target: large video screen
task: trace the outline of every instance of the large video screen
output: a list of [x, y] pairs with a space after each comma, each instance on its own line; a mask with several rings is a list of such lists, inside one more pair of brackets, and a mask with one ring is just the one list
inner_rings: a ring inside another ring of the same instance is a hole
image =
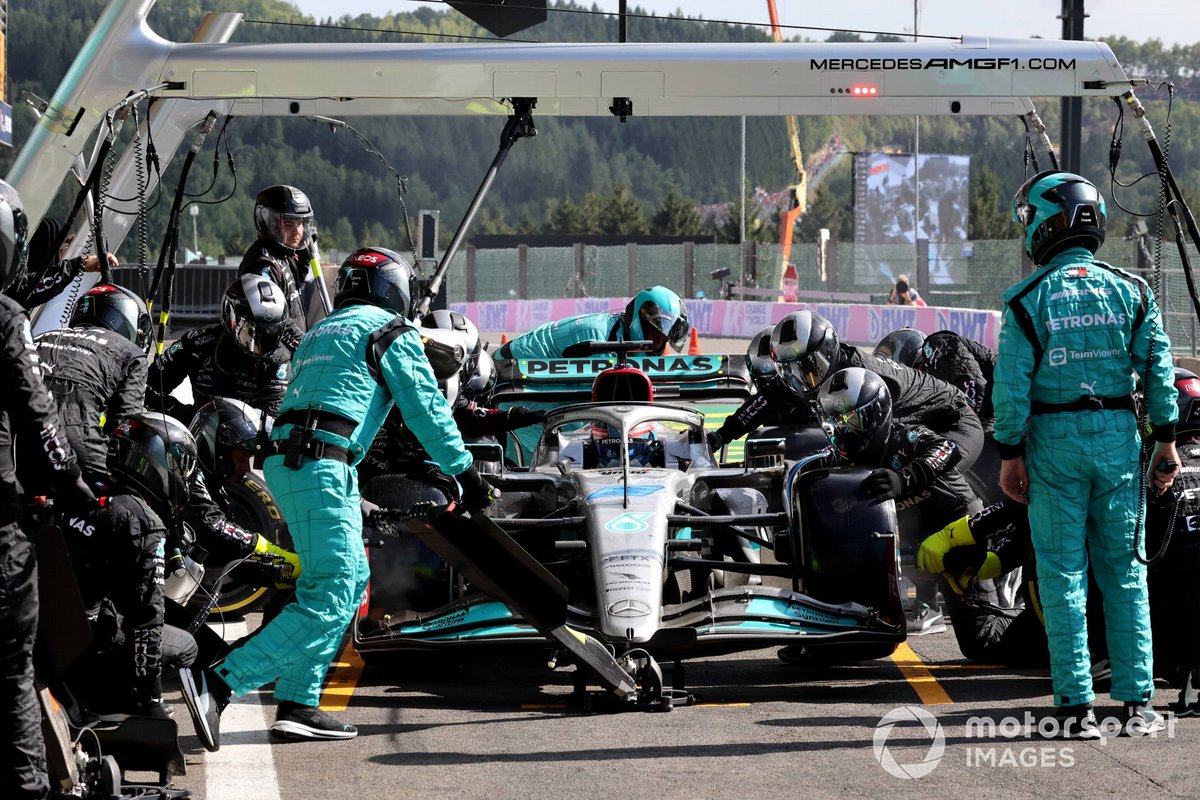
[[[960, 243], [967, 242], [970, 156], [923, 154], [919, 156], [920, 203], [915, 202], [914, 159], [912, 154], [856, 153], [854, 186], [855, 242], [862, 245], [914, 245], [917, 239], [927, 239], [930, 244], [930, 282], [936, 284], [952, 283], [956, 280], [954, 263], [945, 257], [963, 249]], [[856, 256], [856, 272], [864, 272], [860, 279], [879, 273], [889, 277], [911, 271], [911, 261], [905, 266], [903, 256], [894, 267], [886, 248], [860, 262]]]

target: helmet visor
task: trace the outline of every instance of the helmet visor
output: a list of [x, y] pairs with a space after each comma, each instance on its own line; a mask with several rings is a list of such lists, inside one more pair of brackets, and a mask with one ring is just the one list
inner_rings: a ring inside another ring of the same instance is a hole
[[679, 315], [673, 315], [654, 302], [644, 302], [639, 310], [643, 333], [649, 335], [657, 348], [664, 347], [669, 344], [677, 353], [687, 344], [690, 328], [685, 310], [681, 307]]
[[792, 389], [800, 393], [808, 393], [817, 389], [829, 373], [832, 366], [828, 355], [819, 350], [779, 364], [781, 374]]
[[264, 358], [274, 353], [279, 346], [282, 326], [278, 324], [271, 324], [261, 323], [245, 317], [236, 317], [230, 324], [230, 332], [233, 338], [243, 350], [253, 357], [258, 358]]
[[880, 403], [872, 402], [864, 406], [847, 411], [827, 415], [825, 429], [831, 444], [842, 454], [850, 456], [863, 452], [870, 444], [883, 425], [887, 424], [887, 412]]

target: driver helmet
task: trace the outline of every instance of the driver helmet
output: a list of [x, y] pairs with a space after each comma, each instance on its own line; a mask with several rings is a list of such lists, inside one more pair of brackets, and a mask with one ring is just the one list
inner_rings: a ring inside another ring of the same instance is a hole
[[337, 274], [333, 302], [335, 308], [339, 309], [351, 304], [368, 304], [391, 310], [404, 317], [409, 317], [414, 277], [413, 269], [406, 259], [395, 251], [378, 247], [370, 247], [357, 250], [344, 261]]
[[152, 335], [152, 323], [145, 304], [132, 291], [116, 285], [100, 283], [89, 290], [77, 303], [70, 321], [70, 327], [95, 326], [109, 330], [122, 336], [144, 351], [149, 346]]
[[[648, 421], [630, 429], [628, 447], [629, 461], [631, 468], [655, 466], [655, 454], [661, 447], [654, 430], [654, 423]], [[591, 434], [597, 455], [597, 467], [602, 468], [622, 467], [622, 441], [619, 429], [598, 421], [592, 424]]]
[[1094, 254], [1105, 241], [1106, 206], [1102, 195], [1090, 181], [1073, 173], [1052, 170], [1038, 173], [1025, 181], [1015, 194], [1012, 203], [1012, 217], [1025, 228], [1025, 250], [1036, 265], [1041, 266], [1049, 262], [1053, 256], [1067, 247], [1082, 246]]
[[162, 413], [144, 412], [120, 419], [108, 440], [107, 465], [109, 472], [119, 484], [138, 490], [161, 513], [176, 514], [185, 507], [198, 463], [197, 445], [192, 435], [180, 421]]
[[257, 437], [264, 424], [264, 416], [262, 412], [240, 400], [218, 397], [199, 408], [190, 426], [190, 431], [195, 441], [199, 463], [207, 478], [219, 485], [236, 476], [236, 465], [233, 459], [233, 451], [240, 448], [255, 453]]
[[863, 368], [854, 367], [835, 371], [819, 389], [818, 400], [826, 434], [831, 444], [842, 456], [853, 459], [869, 452], [881, 452], [891, 432], [892, 402], [888, 388], [880, 376]]
[[678, 353], [688, 341], [690, 327], [684, 305], [676, 293], [662, 286], [655, 286], [650, 289], [640, 291], [630, 302], [622, 316], [631, 341], [650, 340], [654, 346], [654, 352], [661, 353], [668, 344]]
[[836, 369], [840, 359], [838, 338], [833, 326], [821, 315], [808, 310], [801, 310], [787, 315], [776, 324], [771, 335], [771, 355], [777, 366], [784, 383], [796, 396], [806, 396], [815, 391], [829, 374]]
[[230, 285], [223, 296], [221, 310], [221, 321], [226, 334], [230, 336], [240, 349], [253, 358], [260, 359], [267, 358], [276, 352], [289, 319], [284, 291], [270, 279], [260, 275], [246, 274], [238, 277]]
[[771, 336], [774, 326], [768, 326], [757, 333], [750, 341], [747, 352], [747, 360], [751, 378], [756, 387], [761, 391], [766, 384], [778, 377], [778, 369], [771, 355]]
[[914, 367], [926, 338], [923, 333], [906, 326], [892, 331], [883, 337], [874, 348], [873, 354], [887, 358], [893, 361], [910, 367]]
[[0, 179], [0, 291], [21, 277], [26, 267], [29, 243], [28, 220], [20, 197], [15, 188]]
[[[315, 237], [316, 233], [314, 214], [308, 198], [305, 193], [295, 187], [287, 185], [274, 185], [262, 190], [255, 199], [254, 218], [257, 236], [261, 239], [271, 239], [292, 250], [300, 250], [307, 249]], [[285, 221], [297, 221], [303, 226], [301, 238], [297, 241], [286, 236], [284, 229]]]

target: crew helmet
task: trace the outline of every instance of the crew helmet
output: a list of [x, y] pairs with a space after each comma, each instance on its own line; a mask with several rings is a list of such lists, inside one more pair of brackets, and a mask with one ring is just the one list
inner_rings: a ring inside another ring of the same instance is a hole
[[277, 350], [289, 318], [285, 295], [282, 289], [270, 279], [261, 275], [246, 274], [237, 277], [226, 290], [222, 299], [221, 320], [225, 331], [243, 351], [254, 358], [267, 358]]
[[10, 282], [18, 279], [25, 270], [28, 254], [28, 221], [21, 198], [13, 186], [0, 179], [0, 290], [8, 286]]
[[443, 309], [439, 309], [431, 312], [422, 317], [420, 322], [422, 329], [448, 332], [453, 337], [453, 341], [464, 348], [464, 355], [459, 371], [461, 383], [465, 384], [475, 373], [482, 349], [481, 341], [477, 327], [469, 318], [459, 312]]
[[462, 385], [462, 395], [466, 400], [475, 402], [481, 405], [489, 405], [494, 390], [497, 383], [497, 377], [494, 362], [491, 357], [484, 356], [477, 359], [475, 370]]
[[223, 483], [235, 474], [236, 468], [232, 456], [233, 450], [240, 448], [254, 453], [258, 434], [263, 427], [264, 416], [261, 411], [239, 400], [229, 398], [217, 397], [199, 408], [190, 426], [190, 431], [195, 441], [198, 458], [206, 476], [218, 484]]
[[664, 286], [655, 286], [650, 289], [639, 291], [628, 304], [623, 317], [630, 341], [649, 340], [653, 342], [655, 352], [660, 352], [669, 344], [677, 353], [687, 344], [690, 327], [683, 303], [676, 293]]
[[192, 435], [180, 421], [163, 413], [145, 412], [127, 417], [119, 421], [109, 438], [107, 456], [107, 468], [119, 484], [135, 488], [161, 512], [175, 513], [187, 504], [190, 484], [198, 464], [197, 445]]
[[759, 331], [750, 341], [747, 351], [747, 360], [751, 378], [755, 385], [761, 390], [765, 384], [778, 376], [778, 368], [771, 355], [772, 335], [774, 326], [769, 326]]
[[334, 300], [334, 306], [338, 309], [354, 303], [372, 305], [391, 310], [405, 317], [409, 317], [414, 275], [412, 268], [406, 259], [394, 251], [384, 248], [370, 247], [360, 249], [351, 254], [342, 265], [337, 274]]
[[300, 244], [292, 249], [297, 250], [308, 248], [316, 233], [314, 214], [308, 198], [305, 193], [295, 187], [287, 185], [274, 185], [262, 190], [255, 199], [254, 218], [257, 236], [261, 239], [271, 239], [286, 247], [288, 246], [282, 239], [280, 223], [284, 219], [300, 220], [304, 226], [304, 235]]
[[1059, 171], [1043, 171], [1026, 180], [1014, 195], [1012, 206], [1013, 219], [1022, 224], [1025, 230], [1025, 249], [1036, 265], [1044, 265], [1057, 253], [1069, 246], [1082, 246], [1094, 254], [1105, 240], [1106, 205], [1102, 195], [1090, 181], [1076, 174]]
[[70, 322], [71, 327], [89, 325], [107, 329], [124, 337], [144, 351], [152, 339], [152, 322], [145, 303], [129, 289], [112, 284], [101, 283], [96, 285], [80, 298], [73, 312]]
[[919, 356], [926, 337], [923, 333], [908, 327], [894, 330], [887, 334], [878, 342], [873, 351], [874, 355], [883, 357], [912, 368]]
[[804, 395], [815, 391], [832, 370], [836, 369], [840, 359], [837, 335], [832, 325], [821, 315], [808, 310], [801, 310], [787, 315], [777, 323], [771, 335], [771, 354], [786, 385], [797, 395]]
[[892, 416], [892, 401], [886, 384], [880, 376], [863, 368], [853, 367], [835, 371], [819, 390], [818, 397], [824, 428], [831, 444], [842, 456], [853, 458], [874, 449], [880, 452], [890, 433]]

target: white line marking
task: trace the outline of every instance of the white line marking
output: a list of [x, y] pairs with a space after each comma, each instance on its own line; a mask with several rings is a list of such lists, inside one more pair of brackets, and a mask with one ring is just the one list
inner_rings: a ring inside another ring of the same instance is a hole
[[[214, 753], [205, 753], [206, 793], [208, 800], [280, 800], [280, 792], [269, 740], [267, 714], [257, 691], [231, 702], [221, 716], [221, 749]], [[225, 624], [223, 633], [226, 639], [232, 641], [249, 632], [245, 622]]]

